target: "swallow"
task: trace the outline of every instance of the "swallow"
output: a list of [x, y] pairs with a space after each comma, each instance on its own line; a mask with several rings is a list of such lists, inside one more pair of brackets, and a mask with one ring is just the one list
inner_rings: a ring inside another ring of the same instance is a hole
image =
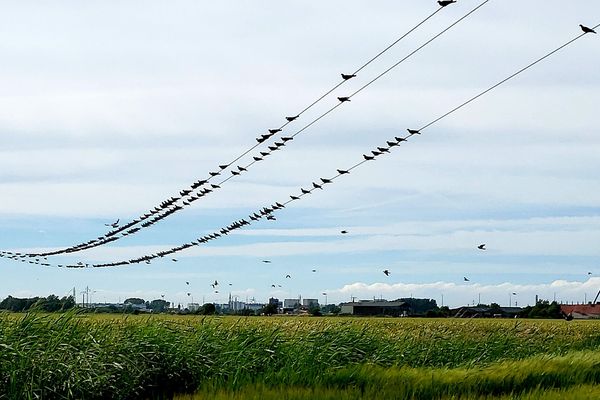
[[281, 129], [269, 129], [269, 131], [271, 134], [275, 134], [281, 131]]
[[383, 273], [387, 276], [388, 276], [392, 273], [387, 269], [386, 269], [382, 271], [384, 272]]
[[438, 1], [438, 3], [441, 7], [445, 7], [453, 3], [456, 3], [456, 0], [442, 0]]
[[485, 246], [487, 245], [485, 244], [481, 244], [476, 247], [480, 250], [486, 250]]
[[239, 166], [237, 166], [238, 170], [241, 172], [246, 172], [247, 170], [246, 168]]
[[407, 129], [408, 132], [412, 135], [416, 134], [420, 134], [420, 131], [419, 130], [411, 129]]
[[304, 194], [309, 194], [312, 193], [308, 190], [301, 188], [301, 192]]
[[348, 80], [352, 78], [356, 77], [356, 74], [344, 74], [342, 73], [341, 75], [344, 80]]
[[297, 116], [289, 116], [284, 118], [289, 122], [291, 122], [297, 119], [298, 117], [299, 119], [299, 115], [295, 115]]
[[312, 184], [315, 189], [319, 189], [323, 190], [322, 186], [317, 184], [314, 182], [312, 182]]
[[343, 103], [343, 102], [347, 102], [351, 101], [349, 97], [345, 96], [341, 97], [337, 97], [339, 101]]
[[337, 172], [341, 175], [345, 174], [349, 174], [349, 172], [350, 171], [346, 170], [337, 169]]
[[284, 143], [285, 142], [293, 140], [293, 137], [281, 137], [281, 139]]
[[366, 155], [363, 154], [364, 159], [368, 161], [369, 160], [374, 160], [375, 157], [374, 156], [370, 156]]
[[595, 31], [591, 28], [585, 26], [581, 24], [579, 25], [581, 29], [584, 33], [592, 33], [596, 34], [596, 31]]
[[221, 170], [225, 169], [230, 165], [226, 164], [228, 165], [219, 165], [219, 167]]
[[331, 179], [324, 178], [320, 178], [320, 180], [324, 183], [322, 184], [327, 184], [332, 182]]
[[293, 200], [299, 200], [300, 198], [299, 197], [290, 195], [290, 198]]
[[343, 230], [339, 232], [342, 234], [346, 234], [349, 232], [347, 230]]
[[271, 263], [271, 260], [262, 260], [263, 263]]
[[466, 281], [470, 281], [467, 277], [463, 277], [463, 280]]

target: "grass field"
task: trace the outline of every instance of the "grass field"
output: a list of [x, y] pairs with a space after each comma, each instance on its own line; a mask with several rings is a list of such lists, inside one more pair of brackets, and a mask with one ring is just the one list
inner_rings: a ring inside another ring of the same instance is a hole
[[515, 398], [593, 398], [600, 378], [600, 321], [574, 321], [411, 319], [294, 318], [280, 317], [261, 318], [168, 316], [152, 316], [1, 314], [0, 319], [0, 398], [71, 398], [78, 399], [123, 398], [157, 398], [178, 393], [182, 398], [258, 398], [271, 399], [348, 398]]

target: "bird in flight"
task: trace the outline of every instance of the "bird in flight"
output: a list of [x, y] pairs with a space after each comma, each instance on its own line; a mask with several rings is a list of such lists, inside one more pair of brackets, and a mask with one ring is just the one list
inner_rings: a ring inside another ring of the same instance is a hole
[[316, 271], [316, 269], [312, 269], [312, 272], [315, 273]]
[[275, 284], [271, 284], [271, 287], [275, 288], [277, 286]]
[[287, 274], [286, 277], [287, 278], [291, 278], [291, 275]]
[[591, 275], [592, 275], [592, 272], [589, 272], [586, 274]]
[[186, 281], [186, 285], [189, 285], [190, 284], [189, 281]]
[[349, 232], [347, 230], [343, 230], [339, 232], [342, 234], [346, 234]]
[[463, 277], [463, 280], [465, 281], [469, 281], [471, 280], [466, 277]]
[[273, 221], [276, 220], [276, 217], [272, 215], [267, 215], [266, 219], [269, 220]]
[[580, 23], [581, 30], [585, 33], [594, 33], [594, 34], [597, 32], [595, 31], [591, 28], [585, 26], [581, 24]]
[[344, 80], [348, 80], [354, 77], [356, 77], [356, 74], [344, 74], [342, 73], [341, 75]]
[[480, 250], [486, 250], [485, 246], [486, 246], [485, 242], [484, 244], [481, 244], [476, 247]]
[[117, 228], [119, 225], [119, 223], [120, 219], [118, 219], [113, 223], [105, 224], [105, 226], [109, 226], [113, 228]]
[[174, 262], [177, 262], [178, 260], [174, 258], [172, 258], [173, 263]]
[[383, 273], [387, 276], [388, 276], [392, 273], [387, 269], [386, 269], [382, 271], [384, 272]]
[[456, 0], [441, 0], [437, 3], [442, 7], [444, 7], [449, 5], [453, 3], [456, 3]]
[[271, 263], [271, 261], [269, 260], [262, 260], [263, 263]]

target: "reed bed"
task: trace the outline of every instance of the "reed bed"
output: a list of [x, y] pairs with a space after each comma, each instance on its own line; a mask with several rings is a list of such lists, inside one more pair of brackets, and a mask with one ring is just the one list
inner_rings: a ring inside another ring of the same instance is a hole
[[[0, 314], [0, 399], [36, 398], [49, 399], [158, 398], [176, 393], [234, 393], [263, 384], [265, 390], [285, 387], [307, 390], [319, 388], [341, 393], [369, 387], [368, 381], [376, 382], [380, 371], [401, 376], [397, 382], [404, 382], [411, 367], [417, 376], [425, 371], [467, 370], [538, 357], [556, 358], [579, 351], [587, 351], [595, 355], [600, 348], [600, 323], [589, 321], [488, 320], [312, 318], [264, 317], [118, 316], [98, 316], [70, 313], [61, 315], [37, 314]], [[571, 385], [591, 383], [586, 379], [569, 381]], [[436, 373], [426, 372], [427, 381]], [[371, 374], [369, 368], [379, 371]], [[394, 382], [393, 377], [385, 381]]]

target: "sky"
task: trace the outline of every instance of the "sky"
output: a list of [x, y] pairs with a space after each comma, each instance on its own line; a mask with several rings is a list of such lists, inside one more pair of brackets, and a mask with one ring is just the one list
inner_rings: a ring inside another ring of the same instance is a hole
[[[427, 129], [392, 151], [277, 212], [275, 221], [263, 220], [211, 242], [152, 263], [109, 268], [68, 269], [26, 264], [0, 258], [0, 297], [64, 295], [90, 287], [92, 301], [122, 302], [126, 297], [161, 298], [174, 302], [226, 302], [229, 294], [243, 301], [306, 297], [334, 303], [355, 299], [425, 297], [450, 306], [478, 303], [533, 304], [536, 295], [565, 302], [591, 301], [600, 288], [600, 131], [597, 114], [600, 97], [600, 35], [588, 34], [548, 59]], [[134, 219], [256, 144], [255, 137], [283, 124], [341, 80], [437, 9], [434, 0], [289, 2], [266, 0], [249, 2], [69, 1], [14, 3], [3, 8], [0, 27], [0, 250], [32, 252], [66, 247], [104, 235], [107, 223]], [[362, 160], [362, 156], [396, 136], [427, 123], [581, 33], [579, 24], [594, 26], [600, 23], [600, 4], [595, 0], [562, 1], [554, 0], [493, 0], [306, 130], [286, 146], [209, 195], [150, 228], [103, 247], [48, 259], [52, 263], [100, 263], [118, 261], [173, 247], [205, 235], [289, 195]], [[478, 5], [479, 1], [461, 0], [440, 12], [284, 129], [283, 135], [294, 133], [338, 103], [337, 96], [348, 96]], [[219, 281], [219, 294], [209, 284]], [[256, 151], [237, 164], [248, 163]]]

